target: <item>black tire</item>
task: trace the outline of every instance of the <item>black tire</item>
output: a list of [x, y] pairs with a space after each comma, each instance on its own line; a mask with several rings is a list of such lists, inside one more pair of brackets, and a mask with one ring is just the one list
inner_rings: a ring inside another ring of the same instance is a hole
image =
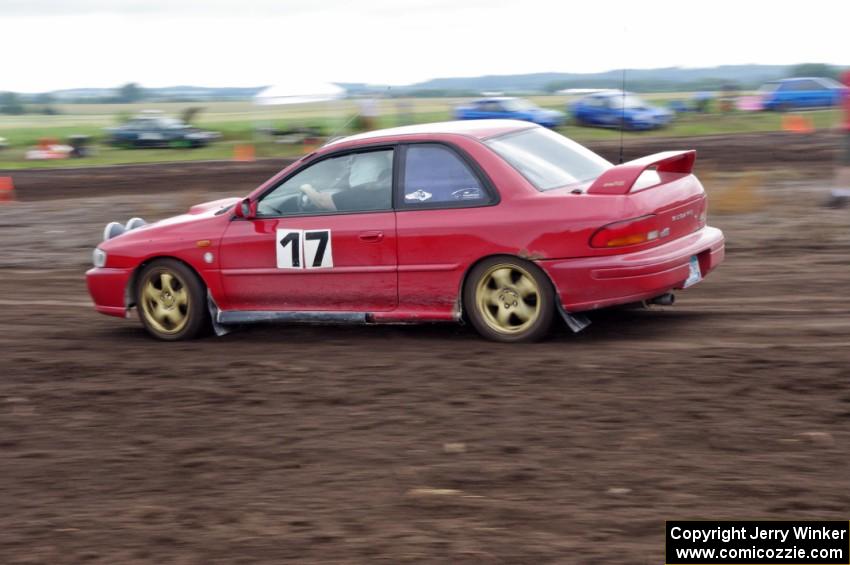
[[[463, 291], [463, 303], [469, 320], [481, 336], [494, 341], [511, 343], [539, 341], [547, 335], [554, 319], [556, 295], [548, 278], [542, 270], [533, 263], [511, 256], [498, 256], [485, 259], [476, 265], [467, 276]], [[533, 283], [533, 291], [528, 283], [523, 281], [524, 277]], [[509, 274], [505, 275], [504, 270], [508, 270]], [[534, 312], [527, 316], [528, 311]]]
[[211, 327], [210, 315], [207, 303], [205, 286], [196, 274], [188, 266], [174, 259], [158, 259], [146, 265], [140, 272], [136, 282], [135, 296], [138, 313], [143, 326], [149, 334], [158, 339], [166, 341], [175, 341], [192, 339], [207, 333]]

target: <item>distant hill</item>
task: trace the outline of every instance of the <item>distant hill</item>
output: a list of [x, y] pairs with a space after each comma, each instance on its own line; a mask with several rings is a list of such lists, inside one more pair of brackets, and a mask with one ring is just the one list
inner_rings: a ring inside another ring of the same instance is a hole
[[[403, 87], [406, 91], [417, 92], [435, 91], [439, 92], [462, 91], [473, 92], [494, 91], [519, 93], [553, 91], [564, 88], [619, 88], [623, 78], [621, 69], [597, 73], [540, 73], [513, 75], [492, 75], [472, 77], [437, 78]], [[791, 66], [753, 65], [729, 65], [705, 68], [682, 68], [678, 67], [647, 69], [630, 69], [626, 71], [626, 88], [631, 91], [652, 90], [656, 91], [710, 88], [718, 88], [725, 83], [731, 83], [743, 88], [754, 88], [766, 81], [786, 76]]]
[[[171, 86], [173, 87], [143, 88], [145, 101], [199, 101], [222, 100], [244, 100], [252, 97], [266, 87], [209, 87], [187, 86]], [[118, 88], [74, 88], [54, 91], [47, 93], [55, 102], [88, 102], [107, 101], [114, 98], [118, 92]]]
[[[486, 92], [499, 92], [509, 94], [545, 93], [570, 88], [621, 88], [623, 76], [622, 68], [596, 73], [564, 73], [556, 72], [466, 77], [437, 78], [405, 86], [395, 86], [367, 83], [336, 83], [347, 91], [348, 95], [428, 96], [476, 96]], [[804, 72], [804, 75], [837, 76], [840, 67], [817, 64], [806, 64], [793, 66], [748, 64], [697, 68], [674, 67], [647, 69], [627, 69], [626, 74], [626, 89], [638, 92], [717, 90], [729, 85], [743, 89], [753, 89], [768, 81], [788, 76], [792, 72]], [[160, 88], [141, 88], [141, 102], [161, 101], [200, 102], [218, 100], [248, 100], [266, 87], [219, 87], [173, 86]], [[119, 88], [75, 88], [46, 93], [21, 95], [26, 103], [62, 102], [118, 102]]]

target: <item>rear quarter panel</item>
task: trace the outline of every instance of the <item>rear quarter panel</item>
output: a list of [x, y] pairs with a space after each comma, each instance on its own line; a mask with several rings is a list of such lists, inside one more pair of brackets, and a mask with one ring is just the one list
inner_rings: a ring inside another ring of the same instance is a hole
[[646, 189], [637, 194], [612, 196], [606, 195], [571, 194], [568, 190], [539, 191], [512, 167], [479, 141], [463, 138], [450, 140], [478, 163], [501, 196], [498, 204], [483, 207], [422, 210], [399, 210], [397, 214], [400, 307], [444, 313], [455, 310], [465, 275], [476, 262], [486, 257], [505, 254], [535, 261], [540, 260], [613, 255], [624, 251], [589, 247], [590, 236], [600, 227], [611, 222], [642, 216], [661, 208], [671, 209], [703, 196], [703, 190], [696, 178], [690, 175], [679, 179], [675, 187], [662, 186]]

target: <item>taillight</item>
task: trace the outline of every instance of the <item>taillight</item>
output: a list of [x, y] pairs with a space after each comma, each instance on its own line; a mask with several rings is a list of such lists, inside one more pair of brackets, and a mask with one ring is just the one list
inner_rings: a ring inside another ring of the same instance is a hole
[[597, 230], [590, 239], [590, 246], [598, 248], [613, 248], [640, 244], [658, 239], [660, 234], [657, 217], [652, 214], [638, 218], [609, 224]]

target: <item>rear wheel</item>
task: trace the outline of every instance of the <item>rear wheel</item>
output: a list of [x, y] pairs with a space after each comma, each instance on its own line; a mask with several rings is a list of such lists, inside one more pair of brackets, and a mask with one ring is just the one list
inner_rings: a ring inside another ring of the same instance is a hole
[[474, 267], [467, 278], [463, 297], [470, 321], [479, 333], [486, 338], [502, 342], [526, 342], [540, 340], [547, 334], [553, 320], [555, 294], [547, 277], [535, 264], [512, 257], [495, 257], [483, 261]]
[[159, 259], [145, 266], [139, 276], [136, 291], [136, 303], [143, 326], [153, 336], [161, 340], [174, 341], [196, 337], [205, 331], [210, 325], [203, 284], [194, 272], [185, 265], [173, 259]]

